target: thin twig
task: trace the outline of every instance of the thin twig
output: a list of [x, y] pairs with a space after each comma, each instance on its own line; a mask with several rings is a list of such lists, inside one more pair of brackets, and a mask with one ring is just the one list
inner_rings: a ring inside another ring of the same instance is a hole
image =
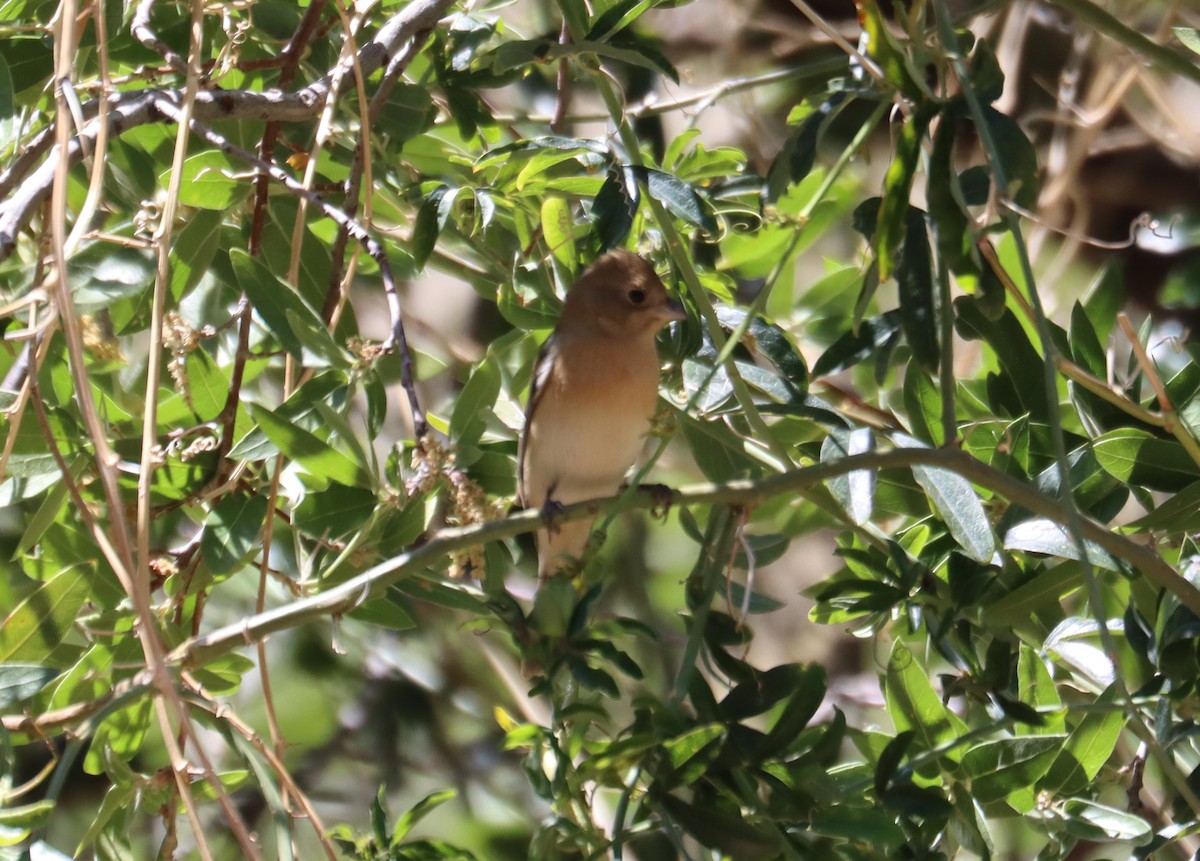
[[1185, 423], [1180, 421], [1178, 413], [1156, 367], [1142, 344], [1126, 314], [1119, 311], [1117, 318], [1119, 324], [1130, 343], [1135, 357], [1143, 374], [1150, 384], [1156, 395], [1162, 416], [1162, 427], [1170, 432], [1176, 438], [1196, 464], [1200, 466], [1200, 444]]
[[338, 855], [327, 835], [327, 829], [308, 796], [299, 787], [288, 768], [279, 755], [264, 744], [260, 736], [226, 705], [220, 704], [203, 690], [202, 686], [188, 675], [187, 679], [197, 694], [193, 704], [210, 712], [214, 719], [225, 722], [252, 745], [264, 758], [280, 779], [285, 798], [289, 796], [296, 799], [302, 815], [307, 818], [330, 861], [337, 861]]
[[145, 47], [163, 57], [167, 64], [177, 72], [185, 74], [188, 70], [188, 65], [184, 58], [174, 51], [159, 37], [150, 24], [155, 0], [142, 0], [135, 9], [131, 24], [131, 32]]
[[[362, 245], [379, 267], [391, 319], [391, 332], [381, 347], [381, 353], [399, 352], [401, 360], [401, 382], [407, 394], [417, 439], [423, 437], [428, 430], [415, 388], [412, 358], [404, 332], [402, 307], [396, 289], [393, 273], [386, 251], [360, 223], [299, 183], [282, 169], [261, 159], [231, 142], [193, 118], [189, 123], [194, 132], [219, 149], [267, 173], [291, 193], [306, 200], [345, 230]], [[181, 120], [180, 111], [172, 104], [168, 102], [158, 105], [163, 114], [175, 121]]]
[[[38, 150], [16, 160], [10, 170], [0, 176], [0, 261], [8, 257], [15, 248], [18, 235], [50, 193], [59, 159], [57, 149], [65, 150], [67, 166], [74, 166], [98, 136], [98, 101], [83, 105], [83, 116], [89, 120], [87, 127], [68, 140], [65, 135], [66, 127], [59, 124], [65, 139], [54, 144], [57, 133], [40, 133], [36, 139]], [[287, 122], [307, 122], [318, 115], [326, 99], [337, 95], [330, 86], [337, 69], [298, 91], [201, 90], [196, 96], [192, 115], [201, 122], [246, 119]], [[414, 0], [387, 21], [356, 57], [365, 79], [391, 60], [414, 35], [431, 29], [455, 0]], [[143, 90], [112, 95], [108, 100], [109, 133], [116, 136], [138, 126], [161, 121], [166, 113], [164, 105], [178, 110], [181, 96], [179, 90]]]
[[804, 0], [792, 0], [793, 5], [819, 30], [844, 52], [851, 57], [869, 74], [878, 82], [884, 82], [884, 76], [882, 71], [875, 62], [849, 43], [841, 33], [820, 15]]
[[[439, 563], [446, 555], [545, 527], [540, 510], [528, 510], [485, 523], [433, 532], [426, 544], [377, 565], [335, 587], [183, 643], [171, 654], [171, 661], [194, 667], [240, 646], [252, 644], [266, 635], [335, 614], [345, 614], [393, 583]], [[949, 470], [1042, 517], [1064, 526], [1071, 520], [1063, 502], [956, 449], [903, 449], [856, 455], [759, 479], [695, 486], [678, 490], [673, 497], [675, 505], [721, 504], [753, 507], [780, 494], [791, 494], [856, 470], [878, 470], [928, 465]], [[1187, 607], [1200, 615], [1200, 591], [1150, 548], [1114, 532], [1093, 519], [1081, 516], [1079, 527], [1084, 539], [1129, 562], [1157, 585], [1175, 595]], [[556, 517], [563, 522], [599, 516], [619, 505], [632, 509], [649, 509], [661, 504], [654, 493], [638, 490], [627, 494], [570, 504]]]
[[[327, 0], [313, 0], [307, 8], [295, 32], [281, 53], [280, 58], [281, 63], [278, 84], [280, 89], [289, 89], [294, 81], [301, 57], [319, 22]], [[258, 173], [254, 181], [254, 201], [248, 247], [250, 255], [257, 256], [260, 248], [262, 232], [265, 222], [269, 177], [264, 173]], [[273, 162], [278, 137], [282, 123], [270, 120], [265, 126], [259, 146], [259, 154], [266, 162]]]
[[[369, 156], [369, 136], [366, 132], [384, 107], [395, 84], [426, 43], [433, 30], [431, 26], [414, 32], [410, 40], [388, 65], [366, 112], [368, 123], [359, 125], [363, 133], [359, 135], [348, 175], [344, 183], [343, 209], [350, 214], [357, 211], [364, 179], [371, 188], [371, 162]], [[339, 230], [330, 252], [331, 260], [328, 290], [322, 311], [322, 319], [334, 326], [347, 297], [355, 260], [346, 266], [345, 254], [349, 238], [347, 231]], [[358, 63], [355, 68], [361, 100], [363, 91], [362, 80], [366, 73]], [[370, 196], [368, 196], [364, 216], [365, 222], [370, 223]]]
[[1200, 83], [1200, 67], [1176, 52], [1124, 24], [1111, 14], [1088, 0], [1052, 0], [1053, 4], [1065, 9], [1103, 34], [1131, 49], [1135, 54], [1148, 62], [1194, 83]]
[[99, 206], [102, 196], [109, 136], [107, 117], [109, 103], [107, 97], [113, 91], [108, 60], [108, 41], [105, 26], [105, 0], [95, 0], [92, 17], [95, 30], [100, 78], [102, 87], [99, 102], [98, 129], [92, 159], [92, 168], [85, 200], [76, 217], [75, 223], [66, 241], [66, 250], [68, 255], [72, 254], [89, 230], [89, 226]]
[[[566, 116], [569, 110], [571, 93], [569, 73], [569, 58], [565, 54], [559, 61], [556, 83], [556, 99], [555, 110], [550, 122], [550, 128], [556, 134], [562, 134]], [[567, 21], [564, 17], [560, 31], [559, 44], [565, 46], [570, 43], [570, 33]]]

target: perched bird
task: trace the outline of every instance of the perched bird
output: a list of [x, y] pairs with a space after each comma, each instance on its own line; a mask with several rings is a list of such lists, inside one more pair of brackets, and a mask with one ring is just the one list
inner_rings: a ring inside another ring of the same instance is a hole
[[[649, 262], [631, 252], [617, 249], [602, 256], [586, 270], [568, 292], [558, 324], [538, 355], [519, 452], [519, 494], [523, 506], [549, 511], [553, 506], [616, 493], [625, 473], [638, 457], [655, 411], [661, 367], [654, 342], [657, 332], [670, 321], [687, 318], [680, 301], [671, 298]], [[538, 531], [539, 581], [554, 575], [585, 549], [592, 522], [582, 519]]]

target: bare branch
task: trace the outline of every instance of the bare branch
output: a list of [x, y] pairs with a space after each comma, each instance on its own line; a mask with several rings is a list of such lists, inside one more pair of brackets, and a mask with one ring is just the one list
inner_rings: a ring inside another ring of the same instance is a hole
[[[349, 57], [341, 74], [336, 68], [317, 81], [297, 91], [206, 90], [197, 94], [193, 109], [194, 118], [202, 122], [237, 119], [288, 122], [314, 120], [330, 95], [334, 80], [342, 80], [345, 87], [351, 77], [345, 74], [355, 59]], [[41, 132], [32, 140], [27, 151], [0, 180], [0, 260], [6, 259], [15, 249], [16, 237], [50, 193], [58, 155], [53, 133]], [[364, 78], [390, 64], [402, 47], [419, 34], [429, 31], [453, 4], [455, 0], [415, 0], [386, 22], [357, 55]], [[183, 104], [180, 90], [148, 89], [111, 96], [108, 103], [108, 134], [114, 138], [135, 127], [169, 118]], [[67, 144], [66, 161], [69, 166], [78, 163], [84, 152], [90, 150], [99, 132], [99, 103], [95, 100], [82, 107], [88, 125]]]
[[163, 57], [167, 64], [182, 74], [186, 71], [187, 64], [183, 58], [160, 39], [150, 25], [150, 21], [155, 0], [142, 0], [135, 9], [131, 24], [131, 32], [144, 46]]
[[[253, 166], [281, 184], [291, 193], [309, 202], [361, 244], [379, 267], [389, 309], [391, 328], [389, 336], [381, 348], [382, 352], [399, 351], [401, 359], [401, 380], [408, 397], [416, 436], [419, 440], [428, 430], [416, 393], [412, 359], [404, 331], [402, 309], [389, 259], [385, 250], [360, 223], [298, 182], [284, 170], [239, 147], [202, 123], [192, 118], [190, 125], [191, 130], [222, 151]], [[156, 106], [166, 117], [177, 121], [182, 119], [182, 113], [172, 102], [164, 101]]]
[[[423, 545], [373, 567], [338, 586], [186, 641], [171, 653], [170, 662], [197, 667], [240, 646], [253, 644], [270, 634], [322, 618], [347, 613], [397, 581], [437, 563], [450, 554], [475, 546], [536, 530], [545, 524], [539, 510], [526, 510], [500, 520], [464, 527], [439, 530]], [[678, 505], [710, 504], [752, 507], [782, 493], [793, 493], [854, 471], [926, 466], [946, 469], [988, 489], [1034, 513], [1065, 526], [1072, 516], [1059, 500], [956, 449], [921, 449], [913, 448], [856, 455], [760, 479], [694, 486], [676, 492], [673, 502]], [[1200, 590], [1180, 575], [1153, 550], [1111, 530], [1091, 518], [1081, 518], [1081, 536], [1127, 562], [1194, 611], [1200, 614]], [[661, 506], [661, 499], [651, 491], [632, 491], [627, 494], [568, 505], [555, 518], [562, 522], [597, 516], [620, 505], [639, 510]]]

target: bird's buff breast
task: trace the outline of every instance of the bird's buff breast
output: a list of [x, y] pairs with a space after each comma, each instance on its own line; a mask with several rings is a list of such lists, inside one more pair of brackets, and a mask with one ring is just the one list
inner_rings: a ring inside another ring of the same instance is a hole
[[607, 350], [602, 358], [585, 349], [573, 350], [567, 364], [573, 371], [552, 381], [539, 401], [536, 418], [530, 429], [530, 451], [538, 462], [532, 472], [548, 479], [547, 487], [530, 487], [531, 497], [543, 499], [548, 491], [559, 501], [565, 503], [613, 493], [641, 451], [656, 405], [659, 376], [658, 360], [651, 344], [649, 350], [629, 348], [616, 355]]

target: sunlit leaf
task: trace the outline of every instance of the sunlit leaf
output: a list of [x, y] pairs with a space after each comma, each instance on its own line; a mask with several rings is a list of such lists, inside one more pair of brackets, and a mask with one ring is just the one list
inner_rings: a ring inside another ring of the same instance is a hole
[[267, 437], [288, 457], [302, 464], [309, 473], [315, 477], [335, 481], [348, 486], [371, 488], [374, 482], [372, 477], [365, 467], [312, 434], [267, 408], [256, 405], [248, 405], [249, 412]]
[[0, 663], [35, 663], [46, 659], [71, 631], [78, 613], [89, 594], [91, 571], [87, 566], [70, 566], [42, 583], [11, 610], [0, 623]]

